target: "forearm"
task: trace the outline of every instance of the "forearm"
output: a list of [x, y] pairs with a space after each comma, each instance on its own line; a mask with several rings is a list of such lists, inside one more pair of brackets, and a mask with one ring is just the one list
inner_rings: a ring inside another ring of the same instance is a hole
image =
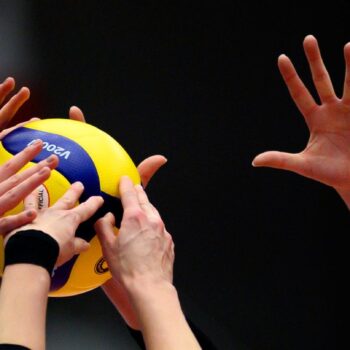
[[127, 288], [132, 303], [139, 320], [145, 343], [148, 350], [197, 349], [201, 349], [186, 320], [181, 308], [177, 292], [173, 285], [167, 282], [153, 283], [137, 280], [129, 282]]
[[118, 282], [113, 279], [109, 279], [102, 287], [102, 288], [109, 299], [121, 315], [129, 327], [136, 330], [140, 330], [139, 323], [135, 316], [135, 313], [130, 302], [129, 297], [127, 293]]
[[0, 343], [8, 343], [24, 345], [34, 350], [45, 349], [45, 332], [47, 300], [50, 283], [50, 277], [47, 271], [42, 267], [30, 264], [17, 264], [6, 266], [4, 273], [0, 293]]

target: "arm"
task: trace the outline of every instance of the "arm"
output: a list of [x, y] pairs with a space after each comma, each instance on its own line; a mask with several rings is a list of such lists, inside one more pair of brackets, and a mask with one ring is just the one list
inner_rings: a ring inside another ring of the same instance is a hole
[[[16, 249], [9, 250], [7, 245], [14, 244], [14, 238], [18, 240], [19, 234], [18, 230], [12, 231], [5, 238], [6, 259], [7, 263], [5, 268], [2, 287], [0, 291], [0, 343], [19, 344], [34, 349], [45, 349], [45, 328], [46, 308], [51, 275], [47, 272], [52, 270], [53, 265], [59, 266], [88, 248], [89, 244], [80, 238], [75, 237], [75, 232], [79, 224], [92, 216], [103, 203], [102, 197], [90, 197], [87, 201], [75, 206], [83, 190], [82, 183], [74, 183], [62, 198], [55, 203], [52, 207], [38, 211], [37, 216], [33, 222], [21, 227], [21, 239], [25, 235], [26, 243], [34, 238], [28, 235], [28, 230], [39, 230], [36, 234], [38, 239], [47, 241], [47, 235], [50, 241], [57, 245], [57, 251], [56, 256], [45, 257], [53, 262], [52, 267], [48, 269], [38, 261], [28, 262], [28, 256], [21, 262], [22, 256], [13, 257], [16, 253]], [[28, 196], [25, 202], [26, 207], [37, 209], [37, 196], [33, 194]], [[42, 249], [34, 254], [44, 256], [50, 249]]]
[[128, 177], [123, 177], [120, 182], [120, 192], [124, 213], [118, 236], [114, 235], [113, 229], [114, 225], [114, 218], [112, 214], [108, 214], [97, 222], [95, 227], [114, 280], [118, 281], [124, 288], [130, 301], [144, 338], [147, 349], [201, 349], [183, 314], [177, 292], [172, 283], [174, 255], [174, 246], [171, 236], [166, 230], [163, 222], [158, 212], [149, 201], [141, 185], [134, 186]]
[[315, 86], [319, 96], [321, 103], [317, 104], [314, 99], [301, 80], [289, 58], [285, 55], [279, 56], [278, 66], [292, 98], [303, 116], [310, 132], [310, 137], [308, 143], [303, 151], [296, 154], [274, 151], [265, 152], [256, 156], [252, 165], [258, 167], [264, 166], [292, 171], [299, 174], [323, 183], [332, 187], [337, 191], [350, 210], [350, 42], [344, 48], [344, 53], [346, 64], [346, 73], [342, 98], [336, 96], [332, 83], [321, 56], [317, 41], [313, 36], [309, 35], [304, 40], [304, 49], [310, 68]]
[[29, 347], [31, 349], [45, 349], [45, 319], [47, 303], [47, 299], [50, 283], [50, 276], [44, 268], [39, 266], [27, 264], [8, 265], [5, 269], [0, 292], [0, 343], [18, 344]]

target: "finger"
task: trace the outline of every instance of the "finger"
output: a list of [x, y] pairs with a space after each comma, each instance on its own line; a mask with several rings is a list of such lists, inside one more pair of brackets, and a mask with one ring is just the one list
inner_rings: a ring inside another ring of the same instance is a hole
[[5, 99], [10, 92], [15, 88], [15, 80], [11, 77], [9, 77], [5, 79], [3, 83], [0, 84], [0, 104], [2, 104]]
[[32, 210], [27, 210], [15, 215], [8, 216], [6, 217], [0, 218], [0, 235], [4, 235], [9, 232], [22, 226], [32, 222], [36, 217], [37, 215], [36, 211]]
[[74, 237], [74, 243], [73, 241], [74, 247], [74, 254], [76, 255], [86, 251], [90, 248], [90, 244], [88, 242], [81, 238], [76, 237], [75, 239]]
[[147, 194], [146, 194], [141, 185], [136, 185], [135, 188], [136, 190], [139, 203], [139, 204], [142, 209], [146, 214], [148, 216], [154, 215], [154, 212], [150, 202], [149, 201]]
[[6, 129], [1, 132], [0, 133], [0, 140], [2, 139], [8, 134], [14, 130], [27, 124], [30, 122], [40, 120], [40, 118], [34, 117], [35, 118], [31, 118], [31, 119], [24, 122], [19, 123], [12, 127]]
[[106, 215], [97, 221], [96, 222], [94, 226], [97, 235], [99, 240], [102, 247], [108, 246], [112, 247], [115, 242], [116, 237], [114, 233], [115, 219], [112, 213], [107, 213]]
[[36, 210], [40, 209], [39, 208], [38, 199], [38, 188], [37, 188], [29, 194], [24, 200], [24, 208], [27, 210], [31, 209]]
[[51, 170], [46, 166], [37, 173], [33, 175], [29, 178], [13, 188], [9, 191], [8, 191], [0, 197], [0, 215], [13, 208], [17, 205], [36, 188], [49, 178]]
[[324, 64], [316, 38], [312, 35], [308, 35], [304, 40], [303, 44], [304, 48], [311, 71], [314, 83], [319, 96], [322, 103], [326, 103], [331, 102], [337, 99], [330, 77]]
[[70, 119], [79, 121], [84, 122], [86, 122], [84, 115], [80, 108], [79, 108], [76, 106], [72, 106], [71, 108], [70, 106], [69, 115]]
[[344, 53], [346, 66], [346, 70], [345, 77], [343, 94], [342, 99], [345, 104], [350, 105], [350, 42], [346, 44], [344, 48]]
[[52, 155], [48, 157], [48, 158], [29, 168], [24, 171], [17, 173], [6, 180], [0, 183], [0, 195], [1, 195], [13, 188], [15, 186], [19, 184], [27, 179], [31, 176], [38, 172], [43, 168], [45, 167], [49, 167], [50, 169], [54, 169], [58, 164], [58, 158], [56, 155]]
[[162, 166], [167, 162], [167, 160], [164, 156], [160, 155], [155, 155], [150, 157], [149, 157], [144, 160], [139, 164], [137, 168], [140, 175], [142, 184], [143, 184], [144, 188], [146, 187], [150, 180], [159, 169]]
[[84, 187], [82, 183], [80, 182], [74, 182], [62, 197], [56, 201], [56, 202], [52, 207], [52, 208], [65, 210], [73, 208], [76, 204], [79, 198], [83, 192], [84, 191]]
[[104, 201], [102, 197], [98, 196], [92, 196], [87, 200], [79, 205], [73, 209], [72, 208], [72, 213], [73, 213], [77, 214], [80, 220], [80, 223], [85, 221], [91, 217], [102, 205]]
[[26, 87], [24, 87], [16, 94], [1, 108], [0, 113], [0, 126], [3, 127], [7, 124], [9, 123], [9, 122], [17, 112], [20, 107], [29, 99], [30, 95], [30, 90]]
[[35, 157], [42, 149], [42, 140], [38, 140], [14, 156], [9, 161], [4, 164], [0, 166], [0, 182], [3, 181], [19, 171], [22, 167]]
[[268, 167], [292, 171], [304, 175], [303, 169], [305, 168], [305, 160], [301, 154], [294, 154], [275, 151], [269, 151], [258, 155], [254, 159], [252, 165], [256, 167]]
[[292, 63], [289, 58], [285, 55], [280, 55], [278, 59], [278, 66], [281, 74], [286, 84], [292, 98], [295, 103], [300, 111], [307, 121], [308, 116], [312, 114], [312, 113], [318, 106], [310, 93], [298, 75]]
[[140, 208], [136, 190], [133, 183], [130, 178], [126, 176], [122, 176], [120, 180], [119, 189], [122, 205], [125, 211], [126, 210], [132, 208]]

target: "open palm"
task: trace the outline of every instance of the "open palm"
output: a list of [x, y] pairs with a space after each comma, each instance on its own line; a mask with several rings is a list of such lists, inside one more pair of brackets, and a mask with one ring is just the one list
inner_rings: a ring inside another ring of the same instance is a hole
[[304, 48], [310, 67], [314, 83], [322, 104], [317, 104], [312, 96], [299, 77], [290, 59], [286, 55], [281, 55], [278, 60], [279, 69], [293, 99], [303, 116], [310, 132], [310, 137], [306, 148], [301, 152], [296, 154], [274, 151], [265, 152], [255, 157], [252, 165], [270, 167], [292, 171], [299, 174], [318, 181], [333, 187], [339, 191], [345, 191], [350, 190], [350, 44], [346, 45], [344, 49], [346, 64], [346, 74], [342, 99], [336, 96], [331, 80], [322, 60], [317, 41], [313, 36], [309, 35], [304, 39]]

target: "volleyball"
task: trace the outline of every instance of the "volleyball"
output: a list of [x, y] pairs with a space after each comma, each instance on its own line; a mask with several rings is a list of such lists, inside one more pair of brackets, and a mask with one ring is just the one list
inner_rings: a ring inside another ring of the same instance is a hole
[[[72, 183], [79, 180], [84, 186], [84, 191], [79, 200], [81, 202], [94, 195], [101, 195], [104, 199], [104, 203], [101, 209], [90, 219], [79, 226], [76, 236], [87, 240], [90, 244], [89, 250], [78, 255], [59, 267], [55, 268], [51, 281], [49, 296], [54, 297], [63, 297], [81, 294], [99, 287], [111, 277], [107, 264], [103, 257], [102, 250], [93, 227], [95, 220], [108, 212], [112, 212], [116, 218], [115, 232], [117, 233], [122, 214], [122, 206], [119, 198], [118, 183], [121, 176], [128, 175], [136, 185], [140, 183], [140, 179], [136, 166], [127, 152], [113, 137], [96, 127], [86, 123], [68, 119], [53, 118], [33, 121], [15, 129], [4, 137], [0, 144], [0, 164], [4, 163], [37, 139], [43, 140], [43, 149], [23, 170], [39, 162], [52, 154], [56, 154], [60, 160], [56, 169], [52, 170], [50, 178], [39, 188], [38, 195], [39, 208], [52, 205], [66, 192]], [[23, 202], [16, 207], [4, 214], [11, 215], [23, 211]], [[3, 270], [3, 251], [2, 240], [0, 240], [0, 276]]]

